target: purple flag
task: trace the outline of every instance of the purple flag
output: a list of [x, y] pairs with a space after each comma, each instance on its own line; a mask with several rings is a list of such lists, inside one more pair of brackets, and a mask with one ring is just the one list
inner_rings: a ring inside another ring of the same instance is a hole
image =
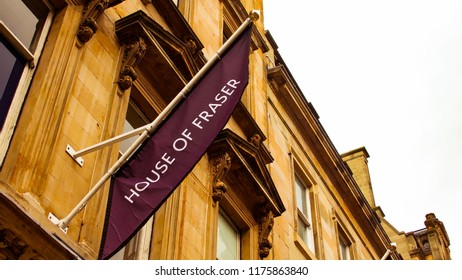
[[149, 139], [145, 141], [142, 145], [126, 164], [119, 169], [112, 179], [101, 246], [99, 255], [99, 259], [108, 259], [123, 247], [149, 219], [188, 174], [203, 155], [208, 147], [228, 121], [248, 82], [248, 67], [252, 24], [250, 24], [225, 53], [221, 59], [216, 62], [190, 92], [187, 97]]

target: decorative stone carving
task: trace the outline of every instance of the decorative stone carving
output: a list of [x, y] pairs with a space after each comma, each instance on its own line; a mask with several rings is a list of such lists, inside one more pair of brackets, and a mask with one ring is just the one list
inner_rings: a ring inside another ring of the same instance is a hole
[[122, 61], [122, 66], [119, 77], [118, 84], [120, 88], [124, 91], [128, 89], [132, 86], [134, 81], [137, 79], [138, 75], [134, 69], [139, 63], [142, 59], [146, 51], [147, 46], [143, 38], [139, 37], [138, 39], [133, 41], [125, 46], [124, 55]]
[[255, 134], [251, 137], [250, 137], [249, 141], [254, 147], [259, 148], [260, 148], [261, 143], [261, 139], [262, 139], [261, 135], [257, 134]]
[[223, 195], [227, 190], [226, 184], [222, 181], [228, 172], [231, 166], [231, 158], [228, 153], [225, 153], [213, 159], [213, 170], [212, 172], [213, 176], [212, 189], [213, 193], [212, 194], [212, 198], [214, 202], [220, 201]]
[[192, 54], [195, 54], [198, 50], [196, 42], [190, 38], [186, 40], [185, 39], [186, 45]]
[[434, 213], [430, 213], [426, 215], [426, 219], [424, 223], [427, 229], [430, 230], [435, 229], [437, 227], [438, 223], [438, 219], [437, 219], [435, 214]]
[[269, 254], [272, 247], [272, 243], [270, 242], [268, 238], [270, 233], [271, 233], [274, 223], [274, 216], [271, 210], [270, 211], [267, 207], [263, 207], [261, 215], [259, 219], [259, 235], [258, 239], [259, 245], [259, 254], [262, 259], [266, 258]]
[[79, 26], [79, 29], [77, 33], [77, 37], [81, 43], [85, 43], [89, 41], [96, 32], [98, 28], [97, 20], [101, 16], [105, 9], [109, 8], [118, 4], [125, 0], [86, 0], [85, 6], [83, 12], [83, 18]]

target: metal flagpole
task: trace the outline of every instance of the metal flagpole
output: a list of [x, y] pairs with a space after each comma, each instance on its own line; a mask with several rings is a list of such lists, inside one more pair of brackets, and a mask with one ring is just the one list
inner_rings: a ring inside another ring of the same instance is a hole
[[[102, 177], [94, 186], [64, 219], [58, 219], [54, 214], [50, 213], [48, 217], [54, 224], [59, 226], [63, 231], [67, 232], [67, 227], [71, 220], [85, 207], [88, 202], [106, 182], [130, 157], [138, 148], [150, 135], [175, 107], [195, 85], [202, 77], [214, 64], [246, 28], [254, 21], [258, 20], [259, 16], [259, 11], [252, 10], [249, 16], [224, 44], [221, 47], [214, 55], [184, 87], [159, 115], [153, 122], [143, 127], [143, 131], [141, 134], [130, 147], [116, 162]], [[108, 141], [104, 141], [104, 146], [108, 145]], [[92, 150], [96, 150], [95, 145], [92, 146]], [[120, 141], [120, 138], [115, 137], [116, 141]], [[127, 136], [127, 133], [123, 135]]]

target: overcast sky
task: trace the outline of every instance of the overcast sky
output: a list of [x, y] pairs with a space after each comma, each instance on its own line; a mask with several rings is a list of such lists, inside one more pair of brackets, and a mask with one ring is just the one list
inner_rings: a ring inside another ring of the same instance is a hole
[[320, 116], [320, 121], [340, 154], [364, 145], [370, 154], [369, 166], [377, 205], [381, 206], [388, 221], [401, 231], [407, 232], [423, 228], [426, 214], [432, 212], [444, 223], [451, 242], [452, 259], [462, 259], [462, 235], [460, 202], [462, 198], [460, 178], [462, 173], [462, 0], [316, 0], [264, 0], [264, 16], [266, 29], [270, 31], [279, 47], [279, 51], [306, 97], [314, 106]]

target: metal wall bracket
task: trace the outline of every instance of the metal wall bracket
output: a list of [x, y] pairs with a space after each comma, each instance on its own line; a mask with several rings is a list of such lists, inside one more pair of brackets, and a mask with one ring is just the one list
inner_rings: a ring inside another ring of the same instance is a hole
[[84, 161], [82, 157], [77, 157], [77, 159], [74, 155], [76, 154], [76, 151], [69, 145], [67, 145], [66, 150], [67, 153], [82, 167], [83, 167]]
[[68, 227], [63, 228], [62, 229], [59, 225], [61, 221], [60, 219], [56, 217], [53, 213], [49, 213], [48, 218], [53, 224], [58, 225], [58, 226], [63, 232], [67, 234], [68, 230]]

